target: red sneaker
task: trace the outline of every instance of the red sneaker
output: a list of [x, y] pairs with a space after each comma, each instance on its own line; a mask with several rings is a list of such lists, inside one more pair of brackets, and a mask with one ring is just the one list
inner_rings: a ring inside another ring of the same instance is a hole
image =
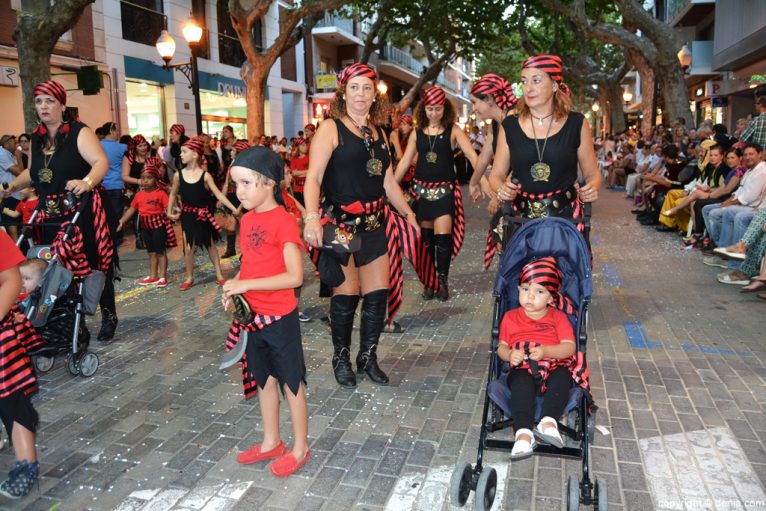
[[305, 457], [299, 463], [292, 454], [292, 448], [283, 455], [270, 464], [269, 469], [272, 474], [277, 477], [287, 477], [306, 464], [310, 457], [310, 451], [307, 451]]
[[223, 286], [227, 281], [227, 279], [221, 279], [216, 282], [221, 286]]
[[237, 462], [241, 464], [250, 464], [274, 458], [278, 458], [284, 454], [285, 448], [284, 442], [280, 441], [278, 445], [269, 451], [265, 452], [261, 452], [261, 444], [255, 445], [248, 450], [237, 455]]
[[184, 282], [179, 286], [180, 288], [180, 290], [185, 291], [190, 289], [194, 284], [193, 282]]
[[158, 278], [153, 278], [149, 276], [146, 277], [138, 281], [139, 285], [145, 286], [146, 285], [156, 284], [160, 279]]
[[157, 280], [156, 285], [157, 288], [164, 288], [168, 286], [168, 283], [166, 279], [162, 278], [161, 278]]

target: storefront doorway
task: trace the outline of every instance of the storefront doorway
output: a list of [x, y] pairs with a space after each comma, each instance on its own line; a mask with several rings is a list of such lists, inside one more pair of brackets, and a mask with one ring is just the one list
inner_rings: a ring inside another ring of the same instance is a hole
[[160, 138], [165, 137], [165, 104], [163, 87], [144, 81], [134, 81], [126, 80], [126, 87], [129, 135], [141, 134], [148, 139], [156, 136]]

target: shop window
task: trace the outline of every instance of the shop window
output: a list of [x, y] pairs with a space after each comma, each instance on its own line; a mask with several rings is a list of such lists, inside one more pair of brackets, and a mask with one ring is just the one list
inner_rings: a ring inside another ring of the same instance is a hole
[[162, 138], [165, 134], [163, 110], [163, 90], [161, 86], [150, 84], [144, 82], [126, 81], [126, 88], [129, 132], [131, 135], [142, 134], [148, 139], [155, 136]]
[[205, 0], [192, 0], [192, 15], [196, 21], [203, 29], [203, 34], [198, 46], [197, 56], [200, 58], [209, 59], [210, 58], [209, 45], [209, 32], [207, 28], [205, 5]]
[[[219, 46], [219, 61], [224, 64], [230, 65], [236, 67], [241, 67], [246, 59], [245, 55], [236, 32], [233, 27], [228, 8], [228, 0], [218, 0], [217, 5], [218, 30]], [[263, 25], [262, 20], [258, 20], [254, 25], [253, 30], [253, 36], [256, 43], [256, 51], [263, 51]]]
[[124, 39], [152, 46], [154, 46], [161, 32], [164, 28], [164, 17], [162, 0], [121, 0], [121, 19], [123, 38]]

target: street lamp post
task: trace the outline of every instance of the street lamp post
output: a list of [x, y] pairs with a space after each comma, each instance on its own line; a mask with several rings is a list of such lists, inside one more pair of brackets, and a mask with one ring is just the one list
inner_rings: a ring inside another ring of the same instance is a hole
[[175, 52], [176, 46], [174, 39], [170, 36], [167, 30], [163, 30], [159, 38], [156, 43], [157, 50], [164, 62], [163, 69], [177, 69], [185, 75], [189, 82], [194, 97], [195, 119], [197, 135], [202, 134], [202, 123], [199, 84], [199, 77], [197, 60], [199, 44], [203, 34], [203, 28], [199, 26], [194, 18], [190, 17], [187, 21], [182, 29], [183, 34], [191, 50], [191, 61], [181, 63], [171, 64], [172, 59]]

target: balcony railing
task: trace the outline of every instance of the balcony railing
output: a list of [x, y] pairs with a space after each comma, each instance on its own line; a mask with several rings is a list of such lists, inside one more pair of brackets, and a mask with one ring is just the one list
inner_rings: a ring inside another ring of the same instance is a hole
[[326, 13], [323, 19], [317, 22], [316, 27], [335, 27], [351, 35], [355, 35], [354, 28], [354, 20], [332, 15], [333, 14]]
[[415, 59], [408, 53], [392, 45], [388, 44], [381, 49], [380, 58], [387, 61], [392, 62], [416, 74], [420, 74], [424, 71], [425, 67], [424, 65]]

